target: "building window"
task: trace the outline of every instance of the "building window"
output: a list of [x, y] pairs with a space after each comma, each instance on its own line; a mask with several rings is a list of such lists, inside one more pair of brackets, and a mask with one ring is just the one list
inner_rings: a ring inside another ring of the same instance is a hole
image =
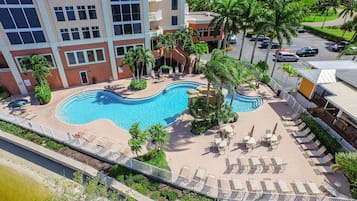
[[171, 0], [171, 4], [172, 10], [177, 10], [178, 8], [178, 0]]
[[34, 43], [34, 38], [33, 40], [32, 33], [30, 31], [26, 31], [24, 32], [20, 32], [20, 35], [22, 39], [24, 44]]
[[65, 41], [70, 40], [70, 38], [69, 34], [68, 29], [60, 29], [61, 35], [62, 36], [62, 40]]
[[8, 33], [7, 34], [7, 35], [11, 44], [23, 44], [23, 43], [19, 35], [19, 33], [15, 32], [10, 32]]
[[178, 23], [177, 16], [172, 16], [172, 25], [177, 25]]
[[86, 20], [87, 18], [85, 6], [77, 6], [77, 9], [80, 21], [81, 20]]
[[92, 33], [94, 38], [99, 38], [100, 36], [99, 26], [95, 26], [91, 27], [92, 29]]
[[111, 4], [114, 30], [114, 35], [136, 34], [142, 33], [141, 23], [140, 8], [140, 4], [138, 3], [132, 3], [135, 2], [140, 2], [137, 0], [126, 1], [128, 2], [123, 1], [119, 2], [112, 1], [112, 6]]
[[55, 13], [57, 20], [58, 21], [65, 21], [64, 15], [62, 7], [54, 7]]
[[92, 19], [97, 19], [97, 17], [95, 5], [90, 5], [88, 6], [89, 18]]
[[209, 33], [209, 30], [206, 28], [205, 27], [203, 34], [204, 37], [208, 37]]
[[77, 51], [65, 52], [65, 53], [67, 60], [68, 65], [71, 66], [87, 64], [102, 62], [104, 62], [105, 61], [104, 50], [103, 48], [99, 48], [95, 49], [81, 50]]
[[78, 28], [71, 28], [72, 39], [75, 40], [79, 40], [80, 38], [79, 32]]
[[89, 27], [82, 27], [82, 31], [83, 37], [84, 38], [86, 39], [91, 38]]
[[65, 7], [68, 20], [71, 21], [76, 20], [76, 19], [73, 6], [67, 6]]
[[118, 57], [123, 57], [127, 51], [128, 52], [131, 49], [135, 47], [141, 47], [145, 46], [142, 44], [130, 44], [132, 45], [127, 45], [119, 46], [115, 47], [116, 51], [117, 58]]

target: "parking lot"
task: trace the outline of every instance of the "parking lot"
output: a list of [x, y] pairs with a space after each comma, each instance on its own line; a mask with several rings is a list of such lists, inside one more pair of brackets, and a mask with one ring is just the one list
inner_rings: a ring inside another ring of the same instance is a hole
[[[295, 52], [299, 49], [306, 46], [311, 46], [315, 47], [319, 49], [318, 55], [311, 57], [300, 57], [299, 62], [288, 62], [296, 68], [305, 68], [309, 66], [307, 63], [308, 61], [335, 60], [337, 59], [338, 52], [333, 52], [327, 49], [328, 44], [332, 42], [306, 32], [307, 33], [299, 33], [297, 37], [292, 39], [292, 45], [283, 44], [282, 48], [286, 48]], [[254, 42], [249, 40], [246, 36], [242, 56], [242, 60], [250, 61], [254, 44]], [[282, 73], [280, 69], [281, 65], [286, 62], [278, 62], [276, 66], [275, 71], [273, 77], [282, 83], [282, 85], [285, 85], [286, 77], [288, 75]], [[264, 60], [266, 55], [267, 49], [263, 49], [259, 48], [260, 42], [258, 42], [257, 47], [255, 52], [254, 63], [258, 62], [260, 60]], [[228, 52], [228, 54], [238, 58], [239, 56], [240, 47], [242, 38], [242, 34], [237, 34], [237, 43], [233, 44], [234, 48], [232, 52]], [[273, 60], [276, 49], [271, 49], [268, 59], [268, 64], [271, 68], [274, 64]], [[296, 78], [292, 78], [287, 80], [286, 88], [292, 88], [296, 86], [297, 82]], [[353, 56], [343, 56], [340, 60], [351, 60]]]

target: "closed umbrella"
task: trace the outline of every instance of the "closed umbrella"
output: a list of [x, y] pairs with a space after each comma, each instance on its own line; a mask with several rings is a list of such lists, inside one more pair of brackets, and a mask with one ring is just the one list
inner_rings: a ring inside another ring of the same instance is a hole
[[275, 134], [278, 124], [277, 121], [276, 123], [273, 130], [272, 134]]
[[254, 128], [254, 124], [249, 134], [250, 138], [251, 137], [253, 136]]

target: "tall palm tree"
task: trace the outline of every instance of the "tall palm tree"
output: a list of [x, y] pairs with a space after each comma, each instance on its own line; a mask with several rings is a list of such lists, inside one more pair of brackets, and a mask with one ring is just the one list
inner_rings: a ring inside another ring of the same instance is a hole
[[324, 15], [324, 20], [322, 24], [321, 28], [324, 28], [327, 16], [328, 16], [330, 10], [332, 9], [333, 13], [336, 14], [337, 12], [337, 8], [339, 7], [340, 3], [340, 1], [338, 0], [318, 0], [314, 6], [313, 10], [315, 10], [323, 15]]
[[347, 18], [348, 17], [352, 18], [354, 14], [357, 10], [357, 4], [355, 0], [347, 0], [344, 4], [344, 9], [339, 13], [339, 17], [343, 16], [342, 17], [344, 18], [344, 22], [346, 22]]
[[51, 75], [50, 69], [52, 66], [52, 64], [47, 61], [47, 59], [40, 55], [30, 55], [32, 56], [22, 58], [20, 61], [20, 65], [21, 65], [23, 71], [26, 73], [30, 70], [31, 70], [32, 74], [35, 78], [37, 83], [42, 83], [40, 82], [45, 81], [45, 77]]
[[141, 73], [140, 74], [140, 78], [138, 79], [142, 79], [143, 77], [143, 75], [144, 69], [147, 65], [152, 66], [155, 64], [155, 58], [152, 54], [150, 50], [145, 50], [145, 49], [141, 47], [137, 47], [136, 50], [137, 55], [137, 59], [136, 62], [139, 63], [140, 63], [140, 69]]
[[137, 69], [135, 57], [135, 52], [132, 50], [134, 50], [133, 48], [131, 49], [125, 53], [125, 54], [121, 62], [121, 65], [128, 65], [128, 66], [130, 69], [132, 73], [133, 77], [134, 80], [138, 80], [140, 78], [136, 76], [138, 75], [137, 70]]
[[149, 137], [150, 138], [152, 143], [157, 151], [161, 149], [161, 147], [169, 141], [170, 137], [169, 133], [165, 129], [162, 125], [163, 124], [158, 123], [152, 126], [147, 130]]
[[177, 49], [176, 48], [177, 42], [174, 34], [172, 33], [168, 33], [166, 34], [168, 46], [170, 50], [170, 65], [172, 68], [173, 55], [173, 51]]
[[240, 29], [243, 30], [242, 41], [239, 55], [238, 60], [240, 60], [241, 59], [244, 45], [245, 37], [247, 29], [252, 27], [256, 20], [259, 7], [257, 0], [240, 0], [240, 11], [241, 11], [238, 15], [240, 19]]
[[169, 37], [168, 39], [167, 35], [163, 35], [161, 33], [158, 37], [158, 46], [164, 48], [164, 64], [166, 67], [166, 57], [165, 57], [168, 50], [169, 50], [170, 46]]
[[231, 88], [231, 95], [230, 106], [232, 106], [233, 102], [236, 92], [236, 88], [240, 88], [243, 84], [248, 84], [249, 87], [255, 89], [255, 85], [252, 82], [254, 79], [255, 81], [258, 76], [258, 74], [254, 68], [255, 67], [250, 64], [245, 62], [239, 61], [240, 62], [235, 62], [232, 69], [232, 77], [233, 79], [231, 83], [234, 86], [232, 87]]
[[240, 4], [238, 0], [214, 0], [212, 4], [213, 11], [218, 14], [218, 15], [213, 18], [210, 23], [209, 26], [214, 26], [214, 34], [217, 36], [223, 26], [224, 28], [224, 37], [223, 42], [221, 46], [221, 49], [226, 48], [229, 37], [233, 34], [237, 34], [239, 31], [239, 20], [240, 20], [237, 14], [240, 13]]
[[345, 31], [343, 32], [345, 33], [347, 31], [354, 31], [354, 33], [351, 39], [353, 41], [355, 41], [357, 34], [357, 16], [356, 16], [351, 19], [352, 20], [347, 21], [343, 24], [342, 24], [340, 28]]
[[[267, 61], [274, 37], [275, 39], [276, 37], [281, 47], [284, 39], [285, 39], [288, 45], [290, 45], [293, 37], [297, 37], [296, 28], [300, 27], [300, 23], [304, 16], [303, 8], [298, 2], [291, 0], [267, 0], [267, 7], [273, 12], [269, 13], [272, 14], [271, 21], [267, 22], [267, 26], [269, 26], [270, 32], [270, 40], [265, 59], [264, 61], [267, 62]], [[271, 77], [273, 74], [275, 69], [276, 59], [272, 70]]]

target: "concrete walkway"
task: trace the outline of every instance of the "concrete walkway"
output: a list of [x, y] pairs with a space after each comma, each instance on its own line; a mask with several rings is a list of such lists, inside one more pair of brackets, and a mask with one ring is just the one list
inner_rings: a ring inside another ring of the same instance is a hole
[[[348, 16], [347, 15], [346, 19], [341, 16], [334, 20], [326, 21], [325, 23], [325, 27], [330, 26], [335, 26], [344, 24], [345, 22], [352, 19]], [[304, 22], [301, 24], [311, 26], [319, 26], [321, 27], [323, 23], [324, 22]], [[338, 14], [340, 11], [341, 10], [338, 10]]]
[[[30, 151], [38, 154], [44, 157], [57, 162], [63, 165], [82, 172], [87, 175], [94, 177], [98, 174], [97, 170], [81, 162], [75, 160], [53, 151], [31, 142], [20, 138], [11, 134], [1, 131], [0, 132], [0, 138], [8, 142]], [[151, 199], [130, 188], [110, 177], [105, 176], [106, 182], [111, 188], [123, 193], [138, 200], [151, 201]]]

